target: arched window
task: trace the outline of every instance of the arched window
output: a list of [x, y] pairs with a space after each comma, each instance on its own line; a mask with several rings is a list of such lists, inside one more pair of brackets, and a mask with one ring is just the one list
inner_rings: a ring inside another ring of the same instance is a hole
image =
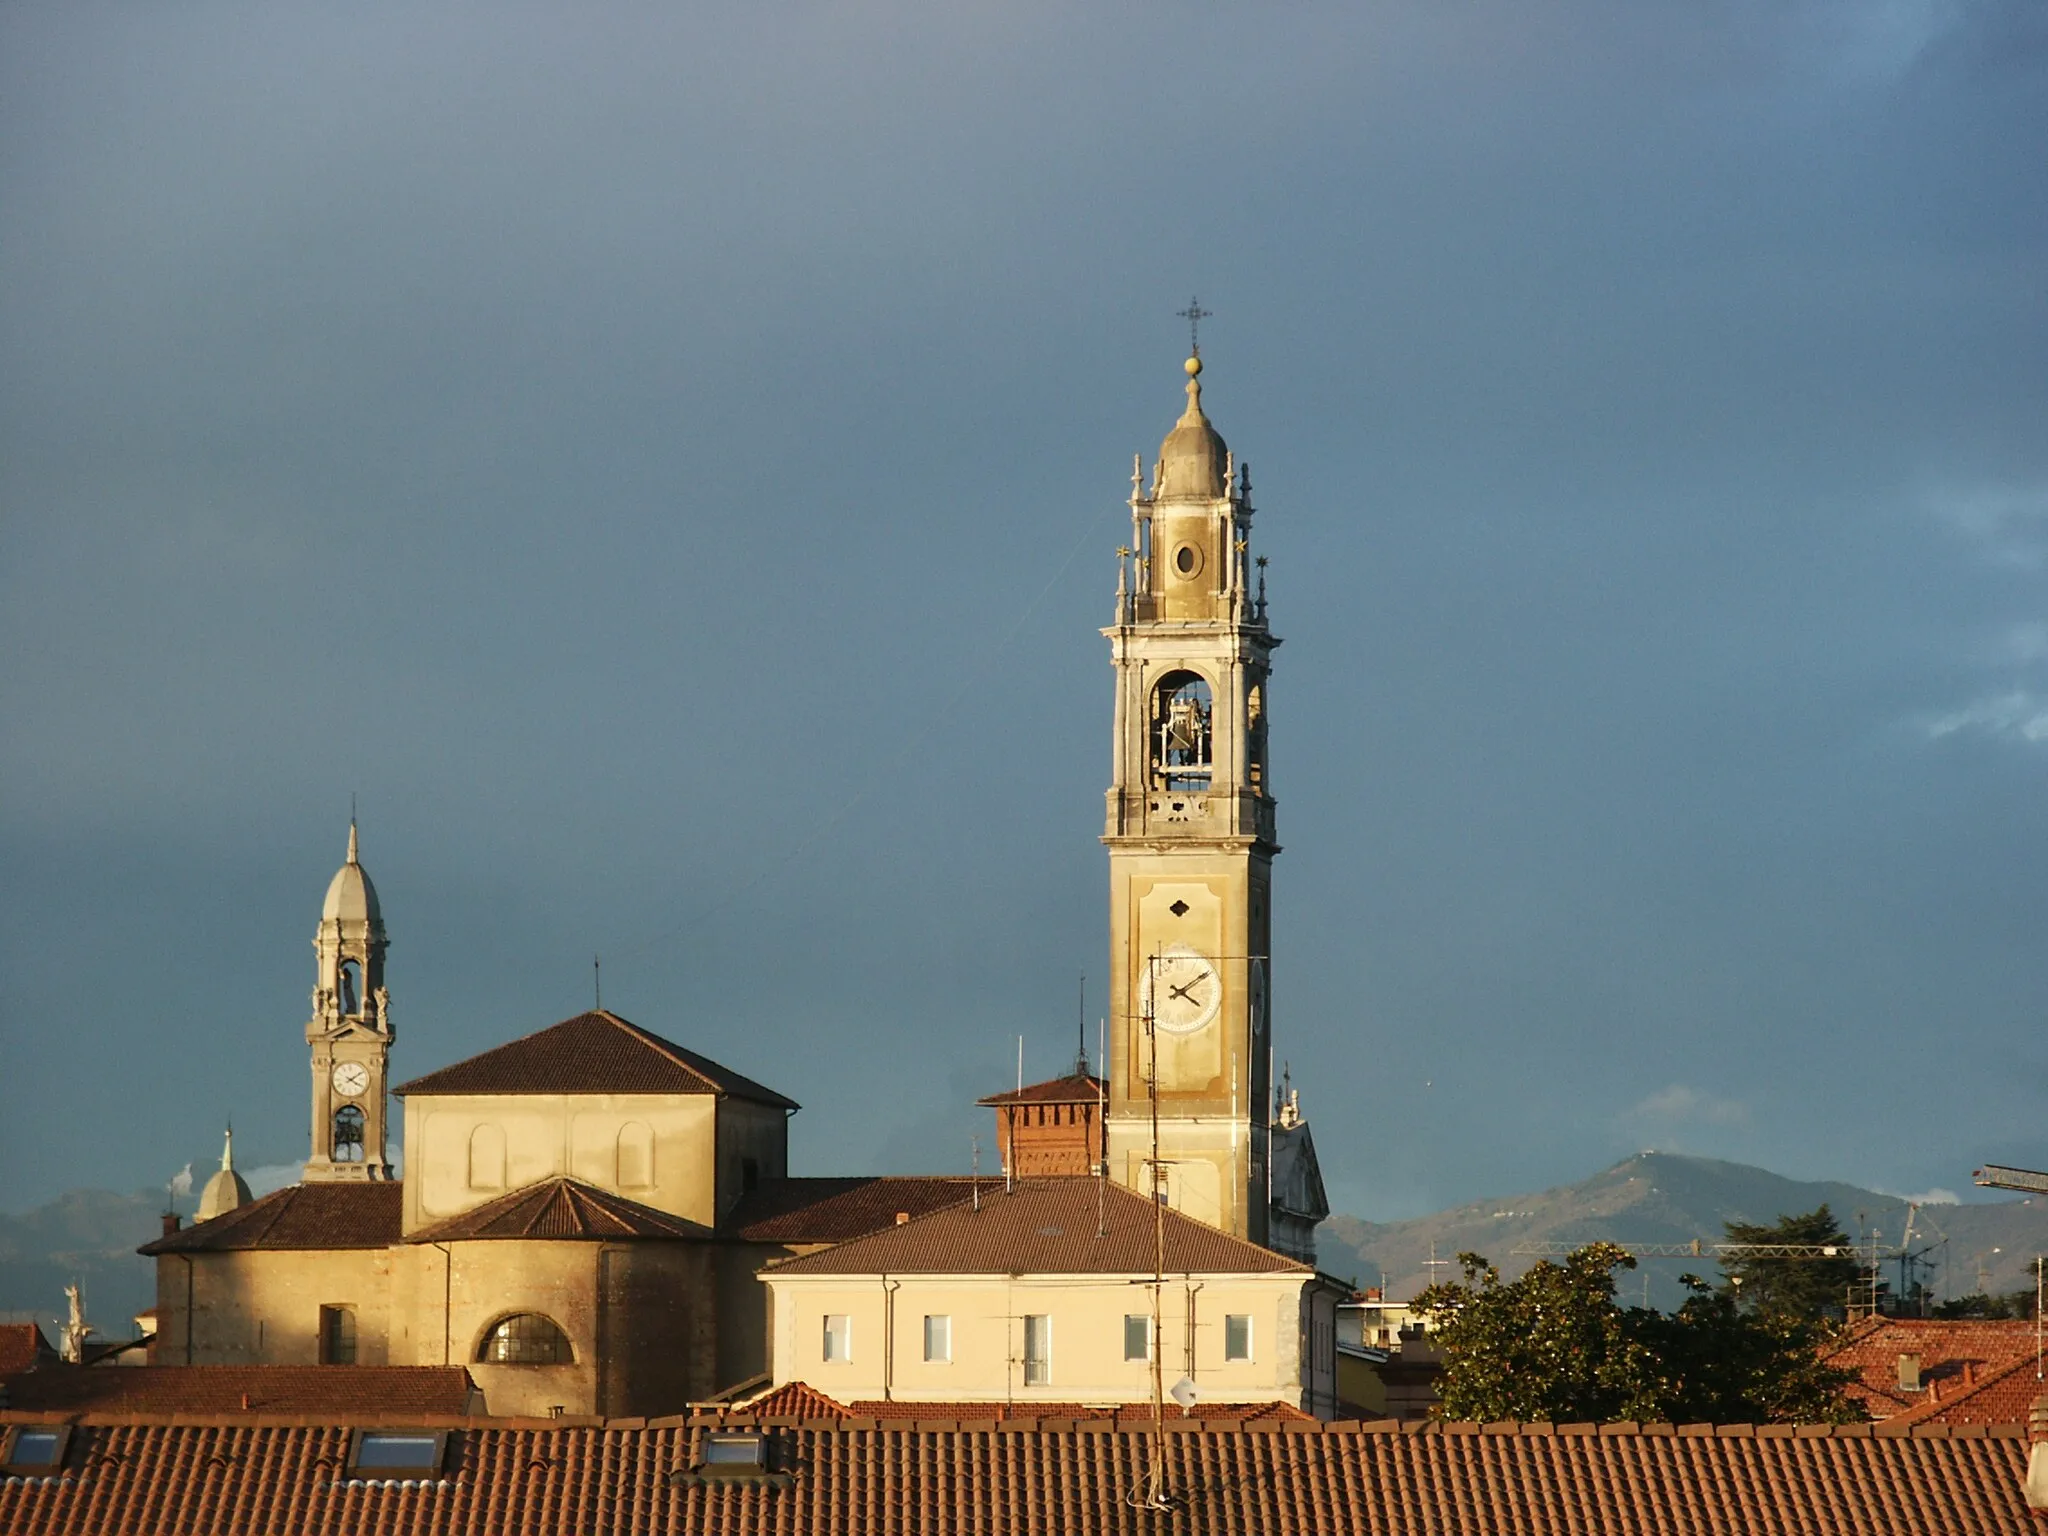
[[482, 1124], [472, 1131], [469, 1144], [468, 1184], [471, 1189], [494, 1190], [505, 1188], [506, 1143], [502, 1130], [493, 1124]]
[[654, 1144], [653, 1133], [648, 1125], [637, 1121], [627, 1123], [618, 1134], [616, 1148], [616, 1184], [620, 1189], [647, 1188], [654, 1184]]
[[1179, 671], [1168, 674], [1155, 688], [1151, 733], [1153, 770], [1163, 789], [1205, 788], [1210, 781], [1212, 764], [1212, 702], [1209, 685], [1193, 672]]
[[339, 968], [338, 979], [338, 997], [340, 1012], [346, 1016], [353, 1016], [361, 1012], [361, 1001], [363, 996], [361, 967], [358, 961], [351, 959], [343, 962]]
[[527, 1365], [573, 1364], [573, 1355], [568, 1339], [559, 1327], [548, 1318], [540, 1314], [522, 1313], [504, 1317], [485, 1334], [475, 1358], [480, 1363]]
[[364, 1158], [364, 1136], [365, 1118], [362, 1109], [350, 1103], [336, 1111], [333, 1119], [332, 1160], [344, 1162], [361, 1162]]

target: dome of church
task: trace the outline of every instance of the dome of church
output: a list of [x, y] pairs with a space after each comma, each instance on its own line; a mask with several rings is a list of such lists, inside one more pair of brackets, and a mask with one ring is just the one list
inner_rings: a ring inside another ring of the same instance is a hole
[[232, 1129], [227, 1134], [220, 1170], [210, 1178], [202, 1193], [195, 1219], [205, 1221], [234, 1210], [251, 1201], [253, 1192], [232, 1165]]
[[1155, 498], [1220, 498], [1226, 494], [1227, 445], [1202, 412], [1199, 376], [1202, 367], [1199, 357], [1190, 357], [1186, 362], [1188, 407], [1162, 442], [1154, 491]]
[[359, 862], [357, 830], [352, 820], [346, 862], [333, 878], [325, 896], [322, 920], [366, 921], [374, 924], [382, 922], [376, 890]]

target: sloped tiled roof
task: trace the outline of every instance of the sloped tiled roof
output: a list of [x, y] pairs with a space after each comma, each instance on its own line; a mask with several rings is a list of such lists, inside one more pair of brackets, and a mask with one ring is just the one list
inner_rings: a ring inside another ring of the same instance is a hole
[[[1151, 1404], [1120, 1404], [967, 1402], [923, 1403], [898, 1400], [859, 1400], [850, 1405], [850, 1417], [923, 1420], [971, 1420], [982, 1418], [1009, 1420], [1021, 1418], [1116, 1422], [1128, 1428], [1152, 1423]], [[1170, 1401], [1164, 1405], [1167, 1421], [1298, 1422], [1311, 1425], [1318, 1422], [1313, 1416], [1287, 1403], [1275, 1402], [1197, 1404], [1189, 1411]]]
[[148, 1257], [166, 1253], [280, 1249], [347, 1249], [384, 1247], [400, 1240], [404, 1187], [397, 1181], [359, 1183], [314, 1183], [286, 1187], [220, 1216], [157, 1239], [137, 1250]]
[[[762, 1273], [767, 1280], [787, 1275], [880, 1274], [1134, 1274], [1151, 1272], [1155, 1261], [1154, 1203], [1112, 1182], [1082, 1176], [1021, 1182], [1008, 1192], [996, 1185], [984, 1192], [978, 1205], [961, 1203], [813, 1254], [776, 1263]], [[1168, 1209], [1165, 1213], [1165, 1268], [1172, 1273], [1313, 1273], [1306, 1265]], [[1102, 1229], [1098, 1235], [1098, 1197], [1101, 1201]]]
[[147, 1415], [190, 1414], [463, 1414], [476, 1411], [484, 1402], [465, 1367], [148, 1365], [48, 1368], [8, 1383], [7, 1406], [19, 1414], [73, 1414], [81, 1412]]
[[839, 1402], [801, 1381], [792, 1381], [768, 1391], [740, 1406], [745, 1413], [755, 1418], [841, 1419], [850, 1416], [850, 1410], [846, 1404]]
[[2042, 1378], [2048, 1368], [2031, 1352], [1985, 1372], [1971, 1372], [1968, 1379], [1945, 1386], [1934, 1384], [1927, 1399], [1919, 1406], [1895, 1417], [1892, 1422], [1957, 1425], [2026, 1422], [2032, 1403], [2048, 1394], [2048, 1382]]
[[1089, 1075], [1075, 1073], [977, 1099], [977, 1105], [998, 1107], [1015, 1104], [1037, 1104], [1096, 1103], [1107, 1092], [1106, 1080]]
[[[1962, 1390], [1966, 1377], [1976, 1381], [2021, 1355], [2031, 1360], [2035, 1349], [2034, 1325], [2027, 1321], [1872, 1317], [1856, 1323], [1827, 1358], [1829, 1364], [1854, 1371], [1858, 1379], [1847, 1388], [1874, 1418], [1882, 1419], [1921, 1408], [1929, 1402], [1930, 1388], [1944, 1398]], [[1901, 1354], [1918, 1355], [1923, 1386], [1917, 1393], [1899, 1390], [1898, 1367]]]
[[602, 1241], [639, 1238], [704, 1239], [715, 1235], [709, 1228], [567, 1177], [556, 1176], [525, 1187], [409, 1235], [408, 1241], [421, 1243], [437, 1241], [534, 1238]]
[[988, 1180], [935, 1176], [858, 1176], [781, 1179], [769, 1182], [744, 1195], [724, 1224], [727, 1234], [751, 1242], [791, 1244], [839, 1243], [894, 1225], [899, 1212], [915, 1218], [971, 1198], [977, 1181], [984, 1191], [1000, 1186]]
[[790, 1110], [800, 1107], [794, 1101], [742, 1075], [606, 1011], [593, 1010], [407, 1082], [392, 1091], [399, 1096], [450, 1094], [628, 1093], [711, 1094], [734, 1097]]
[[[1127, 1422], [851, 1420], [770, 1428], [795, 1472], [790, 1486], [670, 1480], [699, 1462], [706, 1434], [749, 1417], [643, 1421], [451, 1420], [441, 1478], [430, 1482], [358, 1481], [345, 1471], [351, 1430], [347, 1418], [141, 1419], [87, 1416], [75, 1430], [57, 1476], [0, 1479], [0, 1531], [28, 1536], [140, 1536], [189, 1531], [228, 1536], [551, 1536], [560, 1530], [770, 1536], [841, 1532], [872, 1536], [943, 1536], [1029, 1532], [1287, 1536], [1308, 1532], [1411, 1536], [1997, 1536], [2039, 1529], [2023, 1502], [2024, 1429], [1747, 1426], [1322, 1425], [1293, 1422], [1170, 1424], [1163, 1438]], [[1134, 1510], [1156, 1444], [1172, 1509], [1154, 1519]]]
[[39, 1364], [55, 1359], [55, 1352], [41, 1332], [39, 1325], [33, 1322], [0, 1325], [0, 1377], [35, 1368]]

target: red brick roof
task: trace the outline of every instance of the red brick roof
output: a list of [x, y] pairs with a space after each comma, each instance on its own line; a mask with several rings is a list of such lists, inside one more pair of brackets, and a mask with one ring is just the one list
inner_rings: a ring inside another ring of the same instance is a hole
[[2031, 1352], [2004, 1365], [1974, 1374], [1974, 1379], [1949, 1386], [1936, 1385], [1927, 1402], [1895, 1418], [1893, 1422], [1937, 1424], [1981, 1424], [2026, 1422], [2033, 1403], [2048, 1394], [2042, 1373], [2048, 1368]]
[[[792, 1381], [742, 1405], [741, 1412], [753, 1419], [774, 1418], [832, 1420], [847, 1418], [936, 1420], [1013, 1419], [1020, 1417], [1101, 1420], [1151, 1420], [1150, 1406], [1088, 1404], [971, 1402], [922, 1402], [899, 1400], [858, 1400], [844, 1405], [804, 1382]], [[1311, 1424], [1317, 1420], [1292, 1405], [1276, 1402], [1241, 1404], [1197, 1404], [1192, 1411], [1183, 1411], [1177, 1403], [1168, 1402], [1164, 1407], [1168, 1419], [1294, 1420]]]
[[403, 1084], [392, 1091], [397, 1095], [573, 1093], [579, 1092], [717, 1094], [791, 1110], [800, 1107], [791, 1099], [605, 1010], [585, 1013]]
[[599, 1241], [636, 1238], [707, 1239], [715, 1234], [707, 1227], [560, 1175], [523, 1188], [412, 1234], [407, 1240], [416, 1243], [459, 1240], [537, 1238]]
[[[914, 1273], [965, 1274], [1150, 1273], [1155, 1262], [1154, 1203], [1114, 1183], [1082, 1176], [1020, 1182], [1008, 1193], [999, 1184], [982, 1193], [978, 1211], [970, 1201], [766, 1269], [763, 1276]], [[1314, 1273], [1306, 1265], [1170, 1210], [1165, 1211], [1165, 1268], [1172, 1273]], [[1098, 1236], [1098, 1194], [1104, 1227]]]
[[[1883, 1419], [1924, 1407], [1930, 1400], [1930, 1388], [1943, 1398], [1962, 1391], [1967, 1378], [1975, 1382], [2022, 1355], [2031, 1362], [2035, 1348], [2034, 1324], [2025, 1321], [1953, 1320], [1874, 1317], [1864, 1319], [1850, 1329], [1843, 1343], [1827, 1355], [1828, 1363], [1857, 1372], [1858, 1379], [1847, 1388], [1874, 1418]], [[1899, 1356], [1918, 1355], [1923, 1386], [1918, 1392], [1901, 1392], [1898, 1383]]]
[[56, 1353], [42, 1334], [36, 1322], [0, 1325], [0, 1377], [35, 1368], [39, 1364], [56, 1359]]
[[7, 1405], [16, 1418], [37, 1414], [308, 1414], [345, 1416], [366, 1413], [460, 1415], [478, 1410], [484, 1402], [466, 1368], [452, 1367], [150, 1365], [47, 1368], [8, 1382]]
[[1107, 1092], [1106, 1080], [1083, 1074], [1070, 1074], [1064, 1076], [978, 1099], [976, 1104], [997, 1107], [1014, 1104], [1036, 1104], [1097, 1103]]
[[969, 1532], [1200, 1533], [1283, 1536], [1320, 1532], [1405, 1536], [1908, 1536], [2004, 1536], [2037, 1529], [2022, 1501], [2026, 1432], [2018, 1426], [1887, 1430], [1881, 1426], [1324, 1426], [1294, 1422], [1170, 1425], [1160, 1444], [1172, 1510], [1157, 1519], [1134, 1512], [1155, 1438], [1136, 1425], [1029, 1420], [946, 1423], [860, 1420], [766, 1428], [786, 1446], [795, 1477], [787, 1490], [736, 1481], [677, 1486], [670, 1476], [697, 1464], [708, 1431], [746, 1418], [640, 1421], [451, 1421], [441, 1479], [426, 1484], [353, 1480], [347, 1471], [348, 1423], [284, 1418], [139, 1420], [89, 1415], [74, 1432], [58, 1476], [0, 1479], [0, 1532], [39, 1536], [146, 1536], [179, 1531], [234, 1536], [551, 1536], [558, 1531], [786, 1536], [952, 1536]]
[[347, 1249], [384, 1247], [399, 1241], [402, 1226], [403, 1188], [397, 1181], [358, 1183], [315, 1183], [286, 1187], [222, 1215], [152, 1241], [137, 1251], [147, 1256], [169, 1253], [277, 1249]]
[[[724, 1226], [728, 1234], [746, 1241], [797, 1245], [842, 1242], [893, 1226], [899, 1213], [917, 1217], [972, 1198], [975, 1179], [933, 1176], [860, 1176], [828, 1178], [793, 1178], [769, 1182], [744, 1196]], [[1000, 1187], [1000, 1181], [978, 1180], [983, 1192]]]

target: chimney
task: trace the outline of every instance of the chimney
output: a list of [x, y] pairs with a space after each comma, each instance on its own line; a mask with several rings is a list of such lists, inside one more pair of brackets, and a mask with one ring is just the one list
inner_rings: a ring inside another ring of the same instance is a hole
[[907, 1224], [910, 1219], [910, 1214], [906, 1211], [899, 1211], [895, 1213], [895, 1224], [900, 1225]]
[[1901, 1352], [1897, 1358], [1897, 1381], [1899, 1391], [1907, 1393], [1917, 1393], [1923, 1389], [1920, 1354]]
[[175, 1233], [180, 1229], [180, 1216], [174, 1211], [164, 1211], [162, 1215], [162, 1235], [166, 1237]]

